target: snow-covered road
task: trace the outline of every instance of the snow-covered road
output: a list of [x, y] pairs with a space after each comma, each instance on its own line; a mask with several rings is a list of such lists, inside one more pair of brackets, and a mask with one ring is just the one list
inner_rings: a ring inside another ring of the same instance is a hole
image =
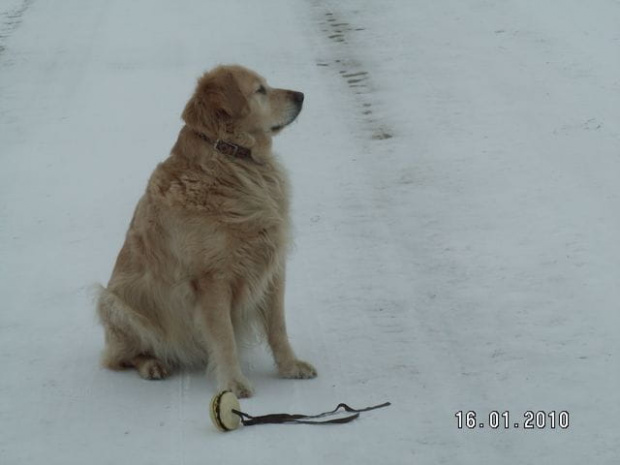
[[[413, 464], [616, 464], [620, 455], [620, 183], [620, 2], [613, 0], [538, 2], [531, 0], [388, 0], [150, 1], [3, 0], [0, 9], [0, 464], [37, 464], [360, 463]], [[222, 435], [209, 424], [208, 405], [215, 384], [201, 373], [179, 373], [164, 382], [144, 382], [134, 372], [112, 373], [97, 365], [103, 338], [88, 293], [91, 282], [106, 282], [135, 205], [154, 166], [166, 157], [180, 127], [179, 115], [199, 73], [217, 64], [236, 62], [257, 70], [275, 85], [304, 91], [307, 100], [299, 121], [274, 142], [292, 176], [296, 246], [290, 260], [287, 295], [289, 330], [298, 353], [318, 366], [319, 378], [311, 381], [277, 380], [268, 354], [260, 349], [247, 353], [244, 367], [257, 392], [241, 406], [251, 414], [325, 411], [344, 401], [356, 408], [391, 400], [391, 408], [367, 413], [354, 423], [337, 426], [257, 426]], [[570, 426], [523, 429], [528, 411], [569, 412]], [[476, 411], [476, 429], [457, 429], [456, 412]], [[509, 411], [511, 428], [490, 429], [489, 413]]]

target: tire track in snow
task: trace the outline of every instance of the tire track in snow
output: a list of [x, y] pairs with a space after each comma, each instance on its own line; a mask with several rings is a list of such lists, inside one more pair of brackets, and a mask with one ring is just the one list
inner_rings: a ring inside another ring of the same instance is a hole
[[316, 10], [321, 31], [330, 44], [332, 55], [329, 59], [322, 59], [317, 61], [317, 66], [324, 68], [329, 72], [333, 74], [337, 72], [338, 76], [343, 80], [357, 102], [357, 111], [360, 116], [364, 126], [371, 134], [371, 140], [383, 140], [393, 138], [394, 132], [388, 123], [378, 116], [375, 110], [377, 105], [375, 93], [375, 88], [371, 75], [363, 61], [357, 55], [352, 44], [357, 34], [363, 33], [365, 28], [356, 26], [333, 11], [320, 0], [314, 0], [313, 5]]
[[[411, 277], [416, 276], [416, 269], [410, 262], [403, 260], [403, 248], [394, 241], [391, 226], [394, 222], [394, 207], [391, 197], [396, 193], [405, 199], [413, 183], [410, 173], [399, 172], [398, 180], [387, 189], [377, 182], [385, 176], [376, 176], [378, 170], [386, 169], [373, 164], [355, 163], [347, 165], [348, 186], [342, 192], [349, 223], [355, 225], [354, 242], [363, 255], [353, 259], [355, 272], [350, 275], [358, 291], [344, 298], [342, 304], [356, 309], [356, 317], [344, 316], [350, 331], [348, 342], [356, 344], [359, 340], [369, 340], [370, 328], [378, 331], [367, 356], [385, 360], [384, 365], [376, 372], [387, 378], [383, 382], [396, 390], [402, 381], [419, 383], [422, 388], [441, 385], [441, 379], [436, 373], [436, 363], [431, 356], [414, 357], [420, 347], [442, 345], [441, 335], [424, 310], [432, 299], [415, 284], [409, 283]], [[397, 135], [387, 120], [379, 115], [384, 104], [377, 93], [379, 89], [371, 73], [372, 65], [362, 58], [366, 50], [358, 46], [365, 41], [360, 35], [367, 29], [355, 25], [348, 14], [338, 12], [332, 3], [324, 0], [316, 0], [311, 3], [326, 45], [323, 56], [316, 63], [330, 78], [341, 79], [349, 90], [362, 133], [370, 133], [372, 143], [385, 143], [381, 150], [367, 147], [363, 150], [370, 153], [387, 152], [394, 141], [386, 141]], [[370, 382], [364, 355], [349, 360], [346, 371], [358, 386]], [[368, 268], [368, 263], [372, 263], [373, 273], [396, 277], [379, 290], [374, 278], [361, 271]], [[442, 401], [452, 395], [452, 389], [445, 388], [433, 394]], [[445, 372], [454, 368], [447, 362]], [[414, 319], [409, 316], [414, 312], [419, 316]]]
[[[359, 251], [358, 256], [345, 255], [341, 258], [349, 263], [335, 273], [351, 284], [340, 290], [338, 317], [331, 317], [334, 329], [326, 328], [326, 333], [334, 340], [340, 339], [344, 341], [337, 351], [340, 365], [339, 374], [351, 382], [351, 395], [380, 390], [391, 393], [390, 400], [401, 409], [393, 418], [404, 423], [409, 413], [428, 419], [451, 410], [461, 388], [458, 383], [460, 366], [453, 356], [455, 349], [449, 337], [444, 332], [442, 316], [435, 311], [438, 307], [437, 296], [420, 273], [423, 258], [411, 255], [409, 244], [399, 239], [412, 234], [400, 221], [412, 213], [410, 199], [416, 180], [415, 175], [394, 151], [402, 147], [402, 140], [381, 112], [388, 102], [382, 100], [381, 89], [373, 74], [372, 50], [362, 47], [369, 42], [362, 27], [353, 24], [354, 10], [335, 10], [337, 3], [324, 0], [314, 0], [311, 4], [326, 47], [322, 47], [316, 64], [329, 78], [343, 80], [359, 119], [354, 122], [363, 134], [370, 132], [370, 142], [349, 139], [354, 148], [364, 152], [359, 164], [354, 157], [346, 166], [346, 179], [334, 193], [344, 211], [345, 227], [350, 227], [348, 248]], [[452, 430], [428, 431], [415, 426], [413, 430], [398, 432], [398, 440], [410, 447], [445, 447], [455, 440]], [[333, 306], [333, 293], [327, 292], [328, 297], [321, 304], [326, 307]], [[424, 402], [411, 398], [412, 391]], [[398, 163], [385, 163], [386, 158]], [[351, 105], [345, 110], [351, 114]], [[375, 160], [380, 152], [381, 161]], [[342, 107], [338, 113], [344, 115]]]
[[[19, 26], [22, 23], [24, 14], [32, 4], [34, 0], [24, 0], [20, 5], [1, 14], [0, 15], [0, 59], [1, 59], [6, 49], [7, 42], [10, 37]], [[4, 67], [8, 63], [0, 61], [0, 67]]]

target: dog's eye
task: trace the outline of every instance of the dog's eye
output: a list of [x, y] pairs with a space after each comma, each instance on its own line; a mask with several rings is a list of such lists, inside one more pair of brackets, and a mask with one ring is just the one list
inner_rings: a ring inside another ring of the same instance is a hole
[[263, 94], [266, 94], [267, 93], [266, 88], [262, 85], [258, 88], [257, 93]]

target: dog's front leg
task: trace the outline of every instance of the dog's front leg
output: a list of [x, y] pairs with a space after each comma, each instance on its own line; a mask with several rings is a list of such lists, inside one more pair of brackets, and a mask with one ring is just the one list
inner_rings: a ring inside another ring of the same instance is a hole
[[309, 363], [298, 359], [295, 354], [290, 344], [286, 328], [284, 309], [284, 294], [285, 286], [284, 269], [272, 282], [269, 288], [262, 311], [268, 342], [273, 354], [280, 376], [286, 378], [307, 379], [317, 377], [317, 370]]
[[199, 320], [202, 326], [209, 355], [209, 365], [214, 370], [219, 390], [231, 390], [239, 399], [252, 396], [252, 389], [249, 382], [242, 373], [239, 364], [233, 326], [231, 316], [231, 290], [226, 280], [205, 277], [196, 281], [194, 287], [198, 295], [199, 315]]

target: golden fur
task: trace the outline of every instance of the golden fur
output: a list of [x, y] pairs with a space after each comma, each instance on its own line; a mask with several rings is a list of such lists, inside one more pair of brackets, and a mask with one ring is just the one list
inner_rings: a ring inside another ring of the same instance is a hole
[[[252, 390], [238, 363], [236, 337], [246, 325], [256, 323], [266, 337], [281, 376], [291, 378], [311, 378], [317, 375], [313, 366], [297, 359], [288, 341], [284, 317], [285, 260], [289, 238], [289, 195], [286, 174], [271, 151], [272, 136], [295, 119], [302, 107], [303, 93], [270, 88], [260, 75], [239, 66], [220, 66], [202, 76], [182, 115], [185, 123], [168, 158], [155, 169], [137, 206], [107, 288], [102, 288], [98, 299], [98, 313], [105, 330], [104, 366], [113, 369], [135, 367], [143, 378], [163, 379], [176, 367], [209, 365], [215, 372], [219, 389], [228, 389], [240, 397], [251, 396]], [[251, 149], [251, 160], [220, 153], [200, 135], [214, 141], [219, 139]]]

